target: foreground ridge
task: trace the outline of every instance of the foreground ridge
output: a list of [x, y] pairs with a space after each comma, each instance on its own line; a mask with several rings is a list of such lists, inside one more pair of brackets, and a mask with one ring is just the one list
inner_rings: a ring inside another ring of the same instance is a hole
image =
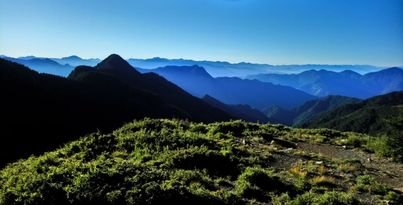
[[206, 124], [175, 120], [157, 119], [145, 119], [127, 124], [109, 134], [94, 133], [72, 142], [57, 150], [11, 164], [0, 171], [0, 204], [191, 204], [289, 204], [349, 204], [402, 203], [402, 194], [392, 189], [402, 187], [402, 164], [397, 164], [361, 151], [365, 147], [350, 140], [369, 138], [363, 134], [339, 132], [327, 129], [298, 129], [279, 125], [248, 123], [239, 121]]

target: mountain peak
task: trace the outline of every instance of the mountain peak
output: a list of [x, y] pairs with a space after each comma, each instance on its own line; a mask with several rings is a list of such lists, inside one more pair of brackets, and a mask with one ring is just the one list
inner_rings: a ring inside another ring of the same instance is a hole
[[358, 73], [351, 70], [344, 70], [339, 73], [350, 74], [358, 74]]
[[204, 101], [219, 102], [217, 99], [207, 94], [202, 97], [202, 98]]
[[389, 67], [391, 68], [387, 68], [381, 71], [388, 72], [402, 72], [403, 70], [402, 68], [396, 67]]
[[389, 68], [388, 68], [378, 71], [365, 74], [365, 76], [369, 76], [386, 75], [392, 76], [394, 75], [398, 75], [403, 73], [403, 69], [398, 67], [391, 67]]
[[195, 74], [197, 74], [201, 76], [205, 76], [211, 78], [211, 75], [202, 67], [198, 65], [194, 65], [190, 67], [190, 71]]
[[102, 61], [117, 61], [115, 62], [120, 61], [125, 61], [122, 57], [117, 54], [112, 54], [110, 55]]
[[361, 75], [358, 73], [351, 70], [345, 70], [341, 72], [338, 73], [345, 75], [352, 76], [360, 77]]
[[174, 72], [176, 76], [181, 75], [186, 75], [190, 77], [196, 77], [213, 78], [204, 68], [198, 65], [186, 66], [177, 66], [173, 65], [171, 66], [167, 66], [154, 69], [154, 72], [159, 73], [168, 73], [173, 74]]
[[120, 56], [116, 54], [111, 54], [97, 65], [96, 66], [97, 69], [102, 70], [107, 70], [122, 71], [127, 72], [125, 71], [133, 72], [137, 72], [131, 65]]
[[83, 59], [76, 55], [72, 55], [70, 56], [61, 58], [61, 59], [66, 60], [81, 60]]

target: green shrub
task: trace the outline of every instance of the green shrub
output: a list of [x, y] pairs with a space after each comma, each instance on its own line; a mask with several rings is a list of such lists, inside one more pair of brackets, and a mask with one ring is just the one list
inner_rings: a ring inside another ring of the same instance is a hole
[[235, 137], [240, 137], [244, 136], [244, 132], [248, 130], [252, 131], [253, 130], [257, 130], [261, 127], [258, 124], [246, 123], [240, 120], [238, 120], [234, 121], [224, 122], [211, 124], [212, 128], [211, 130], [212, 134], [221, 133], [225, 134], [229, 134]]
[[366, 175], [361, 175], [356, 178], [356, 189], [359, 191], [367, 192], [375, 194], [379, 194], [383, 195], [387, 193], [388, 189], [386, 186], [380, 183], [376, 182], [374, 178], [372, 176]]
[[[328, 161], [324, 161], [328, 170], [309, 161], [294, 152], [289, 153], [277, 152], [268, 143], [274, 137], [280, 138], [305, 136], [307, 140], [312, 139], [346, 137], [343, 133], [327, 130], [311, 130], [295, 129], [281, 125], [249, 123], [240, 121], [206, 124], [175, 120], [144, 119], [127, 124], [111, 134], [94, 133], [67, 144], [62, 148], [10, 164], [0, 171], [0, 205], [21, 204], [27, 205], [42, 204], [80, 205], [143, 204], [241, 204], [252, 203], [295, 204], [352, 204], [356, 202], [352, 195], [341, 192], [326, 192], [329, 188], [328, 184], [335, 185], [337, 189], [347, 189], [332, 181], [332, 169], [337, 166]], [[394, 193], [368, 176], [357, 177], [356, 189], [362, 192], [383, 194], [377, 198], [395, 201], [401, 200]], [[298, 160], [295, 166], [278, 169], [261, 168], [271, 166], [278, 157], [282, 160]], [[346, 161], [347, 166], [346, 172], [351, 170], [350, 163]]]
[[393, 152], [389, 142], [388, 137], [384, 136], [380, 137], [371, 137], [368, 141], [366, 147], [370, 150], [374, 152], [379, 156], [392, 156]]
[[394, 191], [388, 191], [384, 197], [385, 200], [389, 201], [389, 204], [394, 204], [398, 205], [399, 203], [399, 205], [403, 204], [403, 195], [399, 193], [397, 193]]
[[343, 192], [332, 191], [330, 192], [326, 192], [322, 194], [319, 194], [311, 192], [307, 192], [297, 197], [291, 202], [288, 204], [295, 205], [346, 205], [359, 204], [359, 202], [350, 194]]
[[243, 197], [251, 199], [255, 199], [259, 201], [268, 201], [270, 196], [269, 192], [273, 193], [294, 192], [294, 188], [286, 183], [281, 179], [277, 176], [273, 174], [269, 171], [261, 168], [255, 168], [248, 167], [244, 171], [238, 178], [236, 182], [236, 189], [238, 194]]
[[231, 176], [236, 177], [239, 173], [239, 171], [237, 158], [229, 155], [224, 155], [217, 151], [211, 151], [213, 150], [194, 148], [196, 149], [191, 149], [177, 152], [172, 159], [171, 166], [174, 168], [187, 169], [191, 170], [198, 169], [206, 169], [209, 174], [217, 176]]

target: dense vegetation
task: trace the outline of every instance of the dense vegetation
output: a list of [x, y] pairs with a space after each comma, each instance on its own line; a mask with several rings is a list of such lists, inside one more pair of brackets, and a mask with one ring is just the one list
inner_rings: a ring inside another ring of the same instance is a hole
[[381, 203], [402, 204], [402, 196], [377, 180], [362, 164], [359, 160], [339, 160], [309, 153], [295, 148], [295, 142], [325, 143], [352, 146], [352, 138], [363, 138], [368, 136], [352, 133], [346, 133], [325, 129], [308, 130], [291, 128], [279, 125], [246, 123], [241, 121], [237, 121], [207, 124], [175, 120], [159, 120], [145, 119], [127, 124], [109, 134], [95, 133], [69, 143], [57, 150], [11, 164], [0, 171], [0, 205], [22, 204], [26, 205], [35, 204], [166, 204], [357, 204], [368, 204]]
[[289, 110], [283, 109], [277, 106], [271, 106], [266, 108], [261, 111], [266, 114], [270, 121], [287, 125], [299, 126], [300, 125], [311, 120], [317, 116], [323, 113], [337, 108], [347, 104], [356, 103], [360, 101], [359, 99], [349, 97], [341, 96], [335, 96], [332, 95], [324, 97], [308, 101], [301, 105]]
[[394, 92], [384, 95], [374, 97], [358, 103], [348, 104], [322, 114], [302, 125], [304, 127], [325, 127], [345, 131], [352, 131], [370, 134], [370, 135], [379, 137], [378, 141], [383, 139], [386, 147], [384, 149], [388, 150], [388, 154], [403, 161], [403, 91], [399, 92]]

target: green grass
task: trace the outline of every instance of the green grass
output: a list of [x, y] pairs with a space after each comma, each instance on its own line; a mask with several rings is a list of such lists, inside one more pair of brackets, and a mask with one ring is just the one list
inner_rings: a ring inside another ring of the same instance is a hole
[[358, 178], [354, 185], [360, 192], [356, 193], [342, 187], [330, 187], [323, 183], [334, 182], [331, 176], [322, 177], [318, 176], [327, 174], [326, 168], [309, 163], [289, 170], [281, 170], [271, 166], [274, 152], [268, 145], [273, 137], [286, 139], [293, 135], [305, 135], [307, 139], [322, 139], [329, 142], [347, 134], [325, 129], [312, 130], [294, 129], [278, 125], [247, 123], [240, 121], [207, 124], [176, 120], [163, 120], [145, 119], [127, 124], [110, 134], [94, 133], [67, 144], [59, 149], [10, 164], [0, 172], [0, 205], [58, 204], [62, 205], [73, 204], [77, 205], [86, 204], [93, 205], [114, 204], [244, 204], [263, 203], [286, 204], [358, 204], [355, 194], [372, 193], [394, 196], [389, 188], [384, 188], [370, 180]]

